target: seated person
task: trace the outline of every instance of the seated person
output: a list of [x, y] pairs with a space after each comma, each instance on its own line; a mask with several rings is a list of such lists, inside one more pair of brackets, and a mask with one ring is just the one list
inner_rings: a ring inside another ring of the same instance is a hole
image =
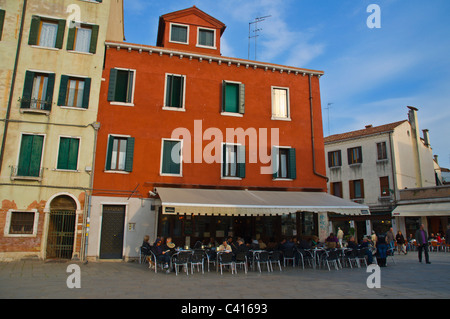
[[338, 241], [337, 237], [335, 237], [334, 233], [329, 233], [331, 234], [327, 237], [326, 242], [327, 248], [336, 248]]
[[166, 242], [163, 248], [164, 251], [168, 251], [169, 256], [172, 256], [175, 252], [176, 254], [176, 249], [175, 251], [176, 245], [172, 242], [172, 238], [170, 237], [169, 236], [166, 240]]
[[147, 234], [144, 238], [143, 242], [141, 246], [141, 253], [145, 256], [150, 255], [151, 247], [151, 246], [149, 242], [149, 237]]
[[167, 252], [171, 251], [163, 248], [168, 248], [162, 245], [161, 244], [161, 240], [159, 239], [157, 239], [153, 248], [153, 253], [155, 254], [157, 261], [164, 263], [164, 269], [168, 269], [169, 268], [170, 258], [170, 254]]
[[351, 236], [348, 242], [347, 247], [348, 248], [353, 249], [357, 249], [358, 247], [358, 246], [355, 240], [354, 236]]
[[371, 249], [370, 249], [371, 247], [369, 238], [365, 237], [363, 239], [363, 243], [360, 244], [360, 248], [367, 248], [366, 250], [366, 254], [368, 258], [368, 264], [372, 264], [373, 262], [373, 255]]
[[232, 252], [232, 249], [230, 245], [229, 245], [227, 240], [225, 239], [224, 239], [222, 244], [218, 247], [217, 252]]

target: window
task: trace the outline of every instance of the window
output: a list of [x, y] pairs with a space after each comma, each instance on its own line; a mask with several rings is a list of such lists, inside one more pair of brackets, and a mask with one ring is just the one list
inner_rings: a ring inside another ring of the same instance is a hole
[[40, 135], [24, 134], [23, 133], [21, 142], [18, 165], [16, 175], [18, 177], [41, 177], [41, 164], [44, 136]]
[[241, 145], [231, 144], [223, 144], [223, 152], [222, 173], [222, 177], [230, 177], [245, 178], [245, 146]]
[[348, 155], [348, 164], [350, 165], [355, 164], [359, 164], [363, 162], [362, 157], [362, 148], [360, 147], [354, 147], [356, 148], [351, 148], [347, 149]]
[[339, 167], [342, 165], [341, 158], [341, 151], [339, 150], [337, 151], [328, 152], [328, 164], [330, 168], [335, 167]]
[[35, 45], [43, 47], [54, 48], [61, 49], [63, 42], [66, 23], [66, 20], [62, 20], [42, 18], [38, 16], [33, 15], [32, 17], [30, 33], [29, 38], [29, 45]]
[[353, 180], [349, 181], [350, 195], [350, 199], [360, 199], [364, 198], [364, 182], [361, 178], [360, 180]]
[[67, 50], [95, 54], [96, 52], [99, 29], [99, 25], [90, 25], [82, 24], [78, 27], [74, 26], [69, 29], [67, 45]]
[[387, 176], [383, 177], [380, 177], [380, 185], [381, 197], [388, 197], [390, 196], [389, 181], [389, 177]]
[[272, 90], [272, 118], [277, 119], [288, 119], [290, 118], [289, 109], [289, 90], [286, 88], [277, 88], [273, 87]]
[[0, 8], [0, 41], [2, 38], [2, 33], [4, 24], [5, 14], [5, 10], [1, 10]]
[[115, 171], [132, 172], [133, 168], [133, 162], [135, 139], [130, 137], [109, 136], [107, 155], [106, 161], [106, 165], [105, 169], [108, 171]]
[[223, 81], [222, 86], [223, 91], [222, 102], [222, 112], [233, 113], [244, 114], [245, 110], [245, 85], [241, 83], [237, 82], [233, 82]]
[[161, 170], [161, 174], [174, 175], [181, 176], [181, 165], [182, 161], [181, 156], [182, 140], [173, 140], [163, 139], [162, 144], [162, 149]]
[[184, 108], [184, 101], [185, 81], [185, 77], [181, 75], [167, 74], [166, 76], [165, 99], [165, 107], [170, 107], [182, 109]]
[[89, 105], [91, 82], [91, 78], [78, 78], [62, 75], [58, 100], [58, 106], [64, 106], [87, 109]]
[[113, 102], [117, 102], [121, 103], [132, 104], [134, 99], [134, 94], [135, 70], [119, 69], [113, 68], [110, 72], [109, 86], [108, 93], [108, 101]]
[[171, 24], [170, 41], [173, 42], [179, 43], [188, 44], [188, 26], [181, 25]]
[[215, 46], [215, 30], [209, 29], [205, 29], [199, 28], [198, 31], [198, 41], [197, 45], [200, 46], [202, 46], [214, 48]]
[[58, 154], [57, 169], [62, 170], [69, 170], [76, 171], [78, 168], [78, 161], [80, 138], [60, 137], [59, 150]]
[[12, 211], [10, 217], [10, 221], [8, 234], [15, 235], [28, 235], [33, 234], [35, 218], [35, 212], [28, 212]]
[[387, 159], [387, 155], [386, 142], [380, 142], [382, 143], [377, 143], [377, 153], [378, 155], [377, 159], [379, 160], [383, 160]]
[[23, 93], [21, 100], [21, 109], [39, 110], [50, 111], [52, 105], [54, 86], [55, 78], [55, 74], [51, 73], [40, 73], [36, 72], [26, 71], [25, 78]]
[[296, 153], [294, 148], [289, 148], [273, 147], [272, 152], [272, 163], [274, 171], [273, 176], [274, 179], [296, 179]]
[[332, 195], [343, 198], [343, 193], [342, 182], [334, 182], [330, 183], [330, 189], [331, 195]]

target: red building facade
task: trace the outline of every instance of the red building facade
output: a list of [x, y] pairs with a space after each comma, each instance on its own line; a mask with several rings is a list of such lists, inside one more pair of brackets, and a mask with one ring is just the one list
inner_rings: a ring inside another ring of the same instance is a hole
[[[240, 194], [246, 190], [301, 193], [312, 192], [326, 193], [325, 163], [319, 81], [324, 72], [220, 56], [220, 38], [225, 29], [224, 24], [194, 7], [160, 17], [157, 46], [151, 46], [112, 42], [105, 43], [107, 47], [98, 117], [101, 127], [98, 133], [91, 222], [91, 232], [94, 236], [90, 255], [101, 255], [105, 227], [104, 214], [106, 205], [123, 205], [123, 242], [122, 255], [132, 256], [135, 251], [132, 241], [139, 246], [144, 235], [157, 236], [172, 236], [179, 245], [210, 237], [223, 237], [229, 235], [265, 239], [287, 235], [318, 235], [317, 215], [311, 209], [307, 215], [292, 209], [288, 214], [248, 212], [247, 217], [237, 208], [228, 214], [225, 208], [209, 213], [207, 202], [196, 207], [191, 202], [189, 211], [167, 206], [157, 188], [164, 188], [165, 193], [170, 195], [170, 189], [201, 190], [214, 190], [214, 196], [233, 190]], [[135, 208], [130, 202], [134, 200], [142, 203]], [[140, 212], [144, 206], [147, 216]]]

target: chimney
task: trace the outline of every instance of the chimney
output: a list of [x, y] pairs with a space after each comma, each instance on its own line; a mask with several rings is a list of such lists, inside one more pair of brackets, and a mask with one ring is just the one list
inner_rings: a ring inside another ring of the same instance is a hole
[[434, 159], [437, 164], [439, 165], [438, 160], [438, 155], [434, 155]]
[[417, 113], [418, 109], [412, 106], [407, 106], [409, 110], [408, 115], [409, 122], [411, 126], [412, 133], [411, 136], [412, 140], [413, 156], [415, 170], [416, 182], [416, 187], [423, 187], [421, 168], [420, 157], [420, 148], [419, 150], [420, 140], [419, 129]]
[[429, 147], [430, 145], [429, 131], [428, 129], [424, 129], [423, 132], [423, 137], [425, 145], [425, 146]]
[[365, 128], [368, 129], [373, 127], [373, 125], [371, 124], [367, 125], [366, 124]]

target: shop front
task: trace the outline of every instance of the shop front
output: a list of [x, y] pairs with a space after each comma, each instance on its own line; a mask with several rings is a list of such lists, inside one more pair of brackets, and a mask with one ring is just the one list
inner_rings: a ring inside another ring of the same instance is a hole
[[313, 192], [242, 190], [169, 188], [157, 188], [157, 192], [161, 200], [161, 206], [158, 218], [158, 236], [171, 237], [177, 245], [193, 245], [199, 241], [206, 244], [211, 240], [219, 242], [224, 238], [238, 236], [248, 241], [261, 239], [265, 243], [271, 240], [279, 241], [285, 237], [301, 237], [310, 238], [316, 235], [323, 241], [329, 233], [328, 213], [358, 215], [368, 213], [368, 207], [351, 202], [325, 193]]

